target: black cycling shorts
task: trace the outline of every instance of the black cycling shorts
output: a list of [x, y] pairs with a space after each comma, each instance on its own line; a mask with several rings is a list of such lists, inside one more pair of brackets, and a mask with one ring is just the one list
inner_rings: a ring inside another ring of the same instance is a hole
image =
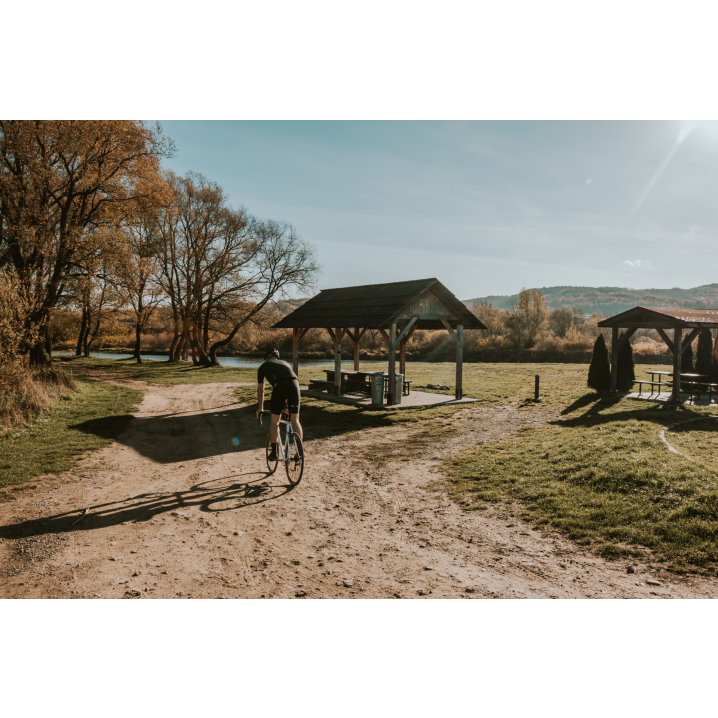
[[298, 414], [300, 407], [300, 391], [298, 379], [285, 378], [278, 381], [277, 385], [273, 389], [270, 401], [270, 408], [271, 414], [280, 415], [284, 409], [286, 404], [288, 405], [290, 414]]

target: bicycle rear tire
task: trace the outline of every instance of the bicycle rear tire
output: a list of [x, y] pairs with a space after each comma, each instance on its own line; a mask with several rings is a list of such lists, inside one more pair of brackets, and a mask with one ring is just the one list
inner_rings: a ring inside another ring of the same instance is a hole
[[278, 465], [278, 460], [272, 461], [271, 462], [269, 458], [271, 450], [271, 442], [270, 433], [268, 430], [266, 441], [266, 461], [268, 470], [271, 476], [276, 470]]
[[297, 486], [301, 480], [303, 474], [304, 464], [304, 451], [302, 441], [298, 435], [293, 433], [289, 443], [289, 455], [285, 462], [285, 467], [288, 479], [292, 486]]

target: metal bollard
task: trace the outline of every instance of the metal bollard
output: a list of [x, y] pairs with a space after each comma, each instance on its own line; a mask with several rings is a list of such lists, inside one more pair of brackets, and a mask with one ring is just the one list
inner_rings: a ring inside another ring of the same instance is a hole
[[540, 377], [537, 373], [537, 375], [535, 375], [535, 392], [534, 401], [536, 402], [540, 402], [539, 391], [540, 381]]

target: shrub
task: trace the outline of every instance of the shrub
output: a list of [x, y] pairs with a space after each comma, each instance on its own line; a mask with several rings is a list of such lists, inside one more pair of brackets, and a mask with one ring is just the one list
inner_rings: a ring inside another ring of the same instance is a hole
[[710, 329], [704, 328], [699, 332], [697, 351], [695, 365], [695, 369], [696, 373], [708, 376], [710, 381], [713, 381], [713, 364], [712, 347], [713, 343]]
[[593, 352], [588, 374], [588, 387], [600, 393], [606, 392], [610, 390], [610, 380], [611, 372], [608, 351], [603, 333], [599, 333], [594, 343]]
[[630, 341], [626, 341], [618, 352], [617, 367], [617, 390], [623, 392], [627, 392], [631, 390], [635, 379], [635, 370], [633, 354], [633, 349]]

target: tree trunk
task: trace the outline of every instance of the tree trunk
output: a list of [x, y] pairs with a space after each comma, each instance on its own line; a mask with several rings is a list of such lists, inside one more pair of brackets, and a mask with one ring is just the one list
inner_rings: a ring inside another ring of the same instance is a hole
[[31, 347], [29, 353], [29, 362], [31, 367], [44, 367], [49, 365], [48, 358], [45, 349], [45, 344], [44, 337], [41, 337], [34, 346]]
[[45, 350], [48, 358], [48, 362], [51, 366], [52, 362], [52, 343], [49, 323], [45, 325], [44, 336]]
[[178, 319], [175, 314], [174, 321], [174, 334], [169, 350], [168, 362], [174, 362], [178, 361], [179, 346], [181, 335], [178, 324]]
[[134, 357], [137, 364], [142, 364], [141, 353], [141, 326], [139, 320], [137, 320], [135, 328], [135, 338]]
[[89, 358], [90, 354], [90, 348], [96, 337], [99, 330], [100, 325], [101, 321], [101, 317], [98, 317], [95, 326], [94, 330], [91, 334], [88, 330], [85, 340], [85, 349], [84, 356]]
[[87, 312], [85, 307], [83, 307], [81, 325], [77, 343], [75, 356], [81, 356], [84, 339], [87, 329]]
[[[206, 354], [202, 346], [199, 335], [199, 329], [197, 325], [193, 323], [191, 331], [191, 335], [193, 350], [193, 360], [196, 365], [201, 365], [205, 367], [211, 366], [211, 362], [209, 358]], [[197, 358], [195, 361], [194, 354], [196, 350]]]
[[215, 343], [210, 347], [209, 354], [209, 358], [212, 366], [221, 366], [216, 356], [216, 353], [218, 349], [228, 345], [238, 331], [247, 321], [243, 321], [236, 325], [230, 334], [224, 339]]

